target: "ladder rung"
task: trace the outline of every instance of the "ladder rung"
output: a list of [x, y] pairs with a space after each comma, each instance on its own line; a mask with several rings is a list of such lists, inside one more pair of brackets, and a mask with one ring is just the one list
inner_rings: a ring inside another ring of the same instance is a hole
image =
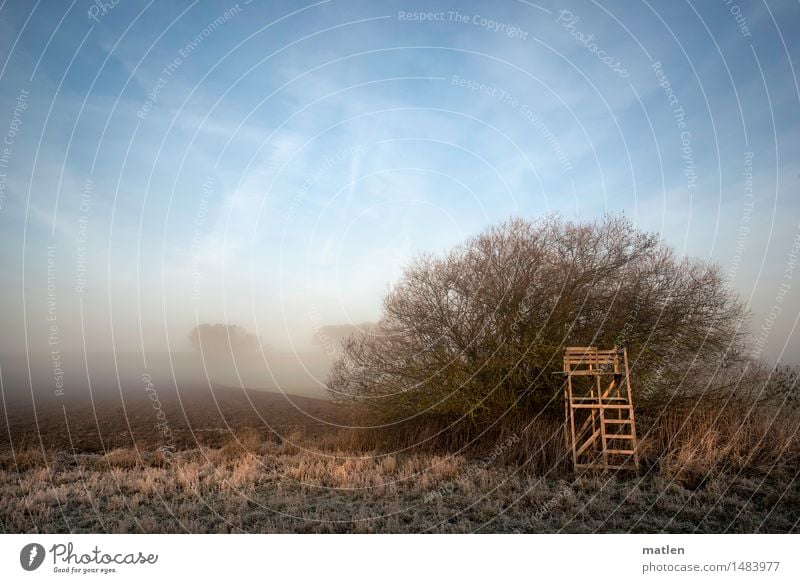
[[632, 455], [636, 452], [633, 450], [611, 449], [608, 449], [604, 451], [609, 454], [619, 454]]
[[571, 404], [570, 406], [573, 408], [592, 408], [599, 409], [597, 408], [612, 409], [631, 409], [631, 404], [625, 404], [624, 405], [618, 404], [598, 404]]
[[606, 439], [634, 439], [634, 436], [631, 434], [606, 434]]
[[[586, 396], [573, 396], [573, 401], [590, 401], [597, 402], [599, 397]], [[604, 402], [618, 401], [627, 402], [627, 397], [603, 397], [602, 400]]]
[[581, 468], [596, 470], [629, 470], [633, 472], [637, 472], [640, 470], [633, 464], [602, 464], [599, 463], [595, 464], [575, 464], [575, 469], [583, 469]]
[[591, 463], [587, 464], [583, 463], [579, 463], [575, 465], [576, 469], [582, 468], [589, 469], [614, 469], [625, 470], [638, 471], [638, 468], [633, 464], [613, 464]]
[[633, 421], [630, 419], [604, 419], [605, 423], [614, 424], [629, 424]]

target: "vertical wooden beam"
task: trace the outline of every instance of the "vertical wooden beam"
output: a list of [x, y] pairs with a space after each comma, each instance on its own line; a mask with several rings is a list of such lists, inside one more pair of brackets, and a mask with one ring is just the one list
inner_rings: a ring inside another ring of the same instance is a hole
[[[570, 442], [569, 431], [571, 410], [568, 397], [568, 389], [567, 384], [569, 381], [568, 376], [564, 382], [563, 388], [564, 410], [565, 417], [564, 418], [564, 425], [563, 429], [564, 445], [566, 450], [570, 450]], [[563, 365], [565, 376], [568, 371], [568, 366], [565, 361]]]
[[598, 373], [595, 377], [595, 381], [598, 393], [597, 399], [599, 407], [600, 428], [600, 432], [602, 447], [603, 464], [608, 465], [607, 441], [605, 429], [605, 413], [602, 400], [601, 383], [601, 375]]
[[568, 381], [568, 391], [570, 410], [570, 420], [572, 440], [572, 450], [574, 466], [577, 466], [577, 458], [576, 439], [575, 426], [574, 413], [575, 415], [572, 386], [572, 376], [568, 373], [567, 377]]
[[630, 419], [630, 428], [632, 439], [632, 449], [634, 452], [634, 461], [637, 473], [639, 472], [638, 438], [637, 437], [634, 410], [631, 387], [627, 351], [627, 347], [623, 347], [623, 357], [629, 409]]

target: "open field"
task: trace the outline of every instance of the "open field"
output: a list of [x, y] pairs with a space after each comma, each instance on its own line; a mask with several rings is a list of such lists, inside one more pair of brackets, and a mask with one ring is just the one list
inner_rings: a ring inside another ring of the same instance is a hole
[[642, 421], [643, 476], [605, 474], [572, 476], [564, 458], [557, 424], [540, 423], [486, 437], [469, 449], [454, 448], [432, 427], [421, 427], [408, 437], [337, 428], [307, 417], [308, 412], [328, 421], [345, 420], [351, 413], [323, 400], [304, 398], [290, 402], [282, 395], [221, 389], [205, 395], [201, 391], [179, 402], [166, 395], [161, 403], [174, 437], [173, 449], [166, 449], [163, 432], [155, 430], [153, 401], [128, 400], [126, 418], [113, 401], [68, 411], [70, 433], [66, 434], [63, 408], [39, 411], [40, 442], [29, 417], [10, 409], [0, 456], [0, 529], [4, 532], [706, 532], [800, 532], [800, 440], [795, 415], [762, 412], [748, 417], [739, 411], [706, 412]]
[[360, 458], [324, 457], [284, 445], [263, 444], [246, 453], [229, 448], [184, 451], [167, 465], [159, 456], [146, 456], [143, 462], [132, 449], [115, 450], [105, 455], [57, 455], [50, 469], [29, 466], [35, 454], [22, 454], [28, 468], [22, 472], [0, 470], [0, 515], [4, 532], [562, 532], [798, 532], [800, 528], [800, 488], [796, 479], [714, 475], [698, 488], [690, 489], [677, 480], [658, 474], [637, 478], [586, 476], [573, 479], [542, 478], [507, 466], [489, 466], [461, 456], [411, 455]]
[[115, 395], [107, 393], [96, 399], [63, 400], [50, 396], [36, 399], [36, 406], [18, 394], [6, 402], [0, 420], [0, 451], [28, 447], [73, 451], [80, 453], [102, 453], [116, 448], [127, 447], [153, 450], [163, 447], [179, 450], [203, 445], [222, 446], [237, 432], [257, 427], [266, 436], [277, 439], [293, 428], [322, 428], [347, 420], [344, 409], [329, 400], [261, 391], [235, 389], [217, 385], [199, 384], [177, 389], [168, 385], [160, 385], [157, 390], [148, 390], [146, 383], [138, 382], [136, 388], [128, 388]]

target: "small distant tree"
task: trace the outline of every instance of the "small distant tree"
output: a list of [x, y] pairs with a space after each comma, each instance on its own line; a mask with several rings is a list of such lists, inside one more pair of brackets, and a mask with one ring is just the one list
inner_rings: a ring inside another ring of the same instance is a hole
[[330, 371], [329, 388], [335, 398], [361, 401], [389, 420], [424, 413], [452, 418], [466, 417], [479, 425], [509, 411], [539, 412], [555, 405], [560, 412], [562, 377], [552, 374], [561, 370], [562, 349], [567, 345], [627, 346], [636, 388], [642, 399], [668, 398], [706, 371], [740, 360], [743, 350], [745, 309], [715, 264], [680, 258], [654, 235], [637, 230], [625, 217], [608, 217], [596, 222], [573, 222], [554, 216], [535, 222], [518, 219], [493, 227], [443, 256], [422, 256], [413, 262], [385, 299], [381, 320], [365, 334], [350, 336]]
[[201, 324], [190, 331], [189, 338], [190, 346], [199, 351], [208, 357], [235, 356], [254, 353], [260, 349], [261, 345], [258, 337], [254, 334], [250, 333], [244, 328], [237, 325], [215, 324]]

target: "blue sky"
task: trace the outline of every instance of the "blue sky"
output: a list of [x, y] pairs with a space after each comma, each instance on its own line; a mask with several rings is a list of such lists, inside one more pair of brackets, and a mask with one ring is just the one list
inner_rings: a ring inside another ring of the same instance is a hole
[[[305, 349], [318, 325], [377, 319], [384, 293], [416, 253], [441, 251], [510, 216], [538, 217], [551, 212], [587, 219], [622, 211], [640, 227], [657, 232], [682, 254], [719, 262], [753, 311], [753, 328], [768, 358], [798, 361], [800, 342], [794, 328], [800, 309], [800, 283], [793, 282], [800, 218], [798, 49], [800, 5], [788, 2], [413, 2], [117, 2], [6, 2], [0, 5], [0, 135], [11, 140], [2, 174], [0, 230], [1, 351], [46, 351], [52, 306], [62, 348], [100, 350], [181, 349], [193, 323], [225, 321], [245, 325], [278, 349]], [[48, 245], [51, 251], [52, 297], [48, 297]]]

